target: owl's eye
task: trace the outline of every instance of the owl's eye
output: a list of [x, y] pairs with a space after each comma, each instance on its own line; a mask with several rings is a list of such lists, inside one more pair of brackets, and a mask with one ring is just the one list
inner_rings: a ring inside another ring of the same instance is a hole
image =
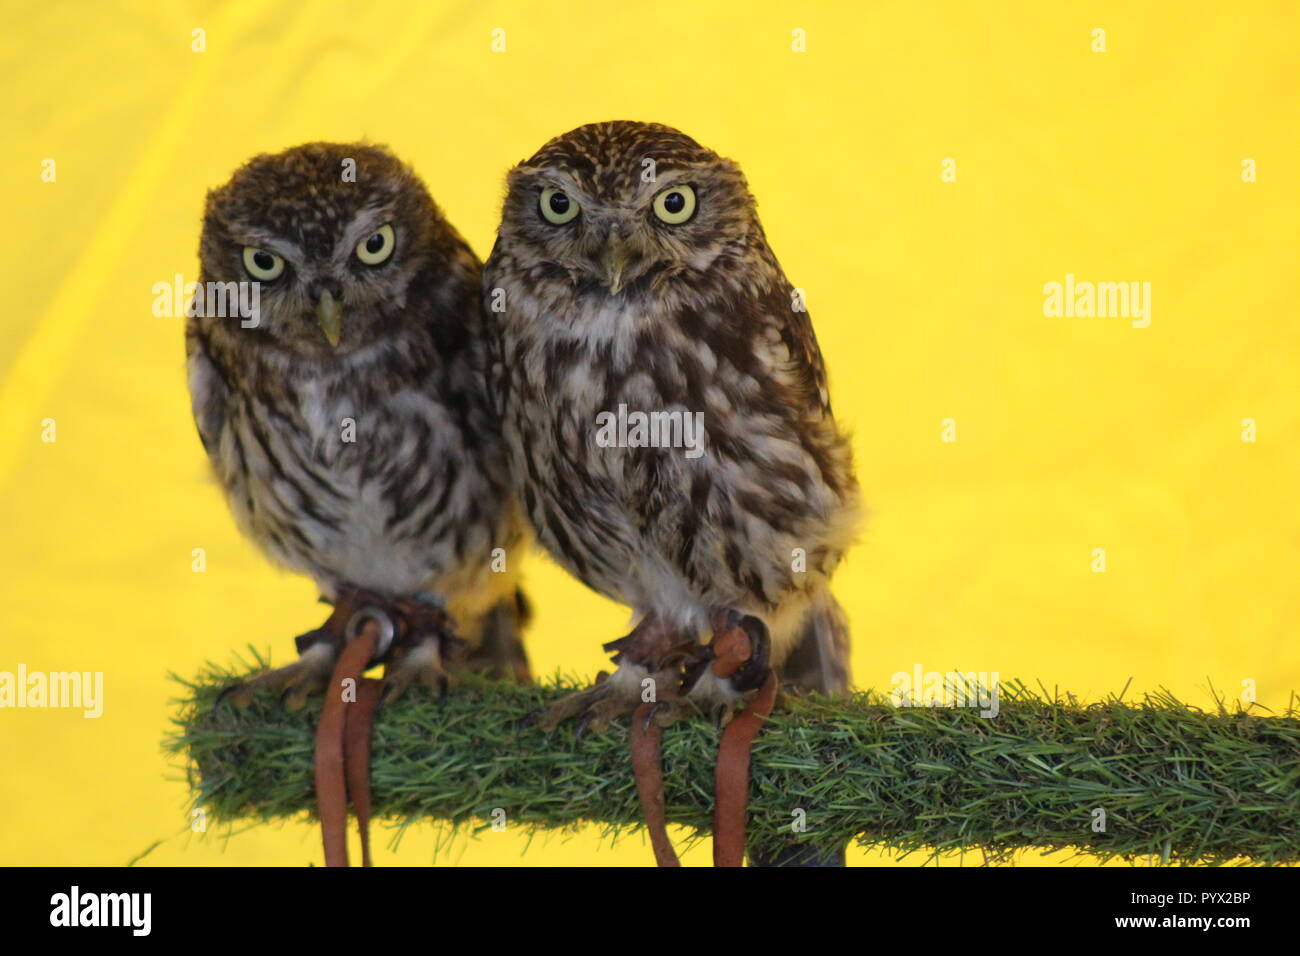
[[656, 215], [663, 222], [674, 225], [685, 223], [692, 217], [696, 208], [696, 199], [694, 189], [688, 185], [678, 185], [670, 188], [656, 195], [653, 201], [653, 208]]
[[285, 266], [284, 260], [279, 256], [257, 247], [243, 247], [243, 263], [250, 276], [257, 280], [264, 281], [271, 281], [277, 278], [283, 273]]
[[391, 224], [386, 224], [358, 243], [355, 251], [359, 260], [368, 265], [377, 265], [387, 260], [391, 255], [395, 246], [395, 235]]
[[580, 210], [579, 204], [565, 193], [552, 187], [547, 187], [541, 191], [539, 206], [541, 214], [546, 221], [552, 224], [561, 225], [569, 222], [577, 216]]

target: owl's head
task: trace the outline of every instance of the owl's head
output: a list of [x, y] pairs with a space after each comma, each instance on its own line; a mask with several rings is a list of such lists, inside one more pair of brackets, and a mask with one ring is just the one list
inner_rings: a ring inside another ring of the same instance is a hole
[[410, 316], [408, 301], [438, 295], [444, 286], [476, 279], [472, 254], [443, 217], [414, 171], [380, 146], [365, 144], [310, 143], [270, 155], [258, 155], [239, 169], [227, 184], [208, 193], [200, 247], [201, 281], [258, 283], [259, 317], [255, 328], [241, 327], [237, 319], [205, 317], [198, 321], [218, 324], [232, 335], [248, 336], [251, 342], [321, 359], [345, 353], [382, 338], [414, 320], [429, 321], [429, 315]]
[[509, 172], [500, 236], [521, 268], [538, 267], [571, 281], [578, 290], [634, 295], [661, 281], [710, 270], [721, 255], [742, 245], [759, 228], [753, 201], [740, 168], [673, 128], [657, 124], [621, 121], [585, 125], [556, 138]]

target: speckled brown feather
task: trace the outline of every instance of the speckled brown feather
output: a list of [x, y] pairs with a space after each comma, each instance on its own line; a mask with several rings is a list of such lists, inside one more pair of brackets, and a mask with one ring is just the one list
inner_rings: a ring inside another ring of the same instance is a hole
[[[442, 214], [412, 170], [381, 147], [365, 144], [310, 143], [278, 154], [254, 157], [208, 197], [200, 246], [201, 282], [250, 281], [241, 258], [246, 245], [282, 250], [288, 264], [282, 277], [261, 285], [261, 318], [256, 328], [242, 328], [239, 317], [194, 316], [186, 329], [194, 415], [213, 470], [242, 529], [276, 562], [312, 576], [327, 597], [344, 583], [391, 595], [425, 593], [445, 601], [471, 644], [500, 623], [493, 609], [514, 607], [517, 565], [527, 538], [511, 494], [503, 444], [485, 395], [478, 259]], [[351, 230], [372, 228], [390, 222], [397, 240], [390, 261], [370, 267], [353, 255]], [[314, 319], [312, 296], [327, 287], [344, 308], [341, 340], [332, 348]], [[490, 566], [493, 548], [504, 549], [507, 572], [495, 574]], [[344, 177], [347, 162], [355, 163], [355, 182]], [[346, 422], [353, 422], [353, 441], [344, 438]]]
[[[769, 247], [740, 168], [665, 125], [618, 122], [587, 125], [553, 140], [511, 171], [497, 243], [485, 267], [484, 292], [493, 350], [491, 380], [521, 498], [543, 546], [590, 587], [632, 606], [637, 618], [653, 614], [701, 632], [715, 609], [728, 606], [762, 617], [772, 631], [775, 660], [783, 661], [800, 641], [814, 640], [839, 663], [824, 666], [820, 690], [842, 689], [847, 650], [846, 625], [827, 585], [856, 529], [859, 506], [849, 444], [831, 414], [823, 362], [807, 312], [796, 310], [792, 287]], [[674, 448], [596, 448], [593, 438], [596, 415], [622, 406], [632, 409], [702, 411], [707, 440], [703, 456], [693, 461]], [[654, 193], [683, 182], [693, 187], [699, 204], [692, 220], [668, 226], [648, 212]], [[626, 283], [613, 293], [599, 270], [601, 249], [615, 229], [632, 258]], [[547, 187], [562, 189], [582, 207], [573, 223], [557, 227], [538, 214], [539, 194]], [[795, 548], [806, 553], [806, 571], [791, 565]]]

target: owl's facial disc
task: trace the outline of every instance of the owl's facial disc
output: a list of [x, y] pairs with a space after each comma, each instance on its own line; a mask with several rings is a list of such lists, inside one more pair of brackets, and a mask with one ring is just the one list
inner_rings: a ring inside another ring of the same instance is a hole
[[[648, 232], [646, 224], [637, 220], [644, 217], [644, 211], [625, 211], [610, 227], [600, 259], [607, 287], [612, 295], [618, 295], [626, 283], [642, 276], [655, 261], [655, 245]], [[664, 189], [654, 196], [650, 208], [655, 218], [667, 226], [681, 226], [693, 217], [696, 207], [695, 191], [690, 185], [680, 184]]]
[[720, 295], [746, 281], [738, 272], [750, 261], [745, 251], [764, 242], [753, 199], [739, 167], [676, 130], [659, 124], [618, 121], [585, 125], [553, 139], [511, 170], [498, 238], [501, 250], [520, 268], [546, 278], [562, 276], [573, 292], [581, 297], [613, 297], [641, 303], [658, 297], [703, 291]]
[[383, 148], [363, 143], [317, 143], [253, 157], [224, 185], [208, 192], [200, 247], [201, 282], [244, 284], [257, 286], [257, 322], [231, 321], [229, 314], [200, 316], [207, 333], [226, 342], [234, 352], [255, 352], [323, 364], [350, 362], [424, 336], [433, 310], [441, 321], [459, 321], [457, 294], [477, 281], [478, 265], [472, 253], [446, 221], [412, 170]]
[[[342, 292], [337, 283], [317, 282], [311, 286], [310, 291], [314, 300], [314, 313], [315, 321], [331, 348], [337, 348], [342, 337], [344, 310], [340, 299]], [[390, 223], [385, 223], [359, 240], [355, 245], [352, 254], [367, 267], [380, 267], [391, 258], [396, 244], [395, 231]]]

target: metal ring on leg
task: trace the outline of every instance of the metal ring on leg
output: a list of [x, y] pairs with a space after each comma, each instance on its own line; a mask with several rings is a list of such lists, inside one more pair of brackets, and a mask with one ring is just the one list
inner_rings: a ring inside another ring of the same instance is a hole
[[351, 615], [345, 629], [345, 639], [350, 642], [360, 634], [366, 620], [374, 620], [379, 626], [380, 632], [371, 664], [381, 661], [392, 647], [396, 634], [396, 625], [392, 618], [384, 609], [371, 605], [364, 605]]

